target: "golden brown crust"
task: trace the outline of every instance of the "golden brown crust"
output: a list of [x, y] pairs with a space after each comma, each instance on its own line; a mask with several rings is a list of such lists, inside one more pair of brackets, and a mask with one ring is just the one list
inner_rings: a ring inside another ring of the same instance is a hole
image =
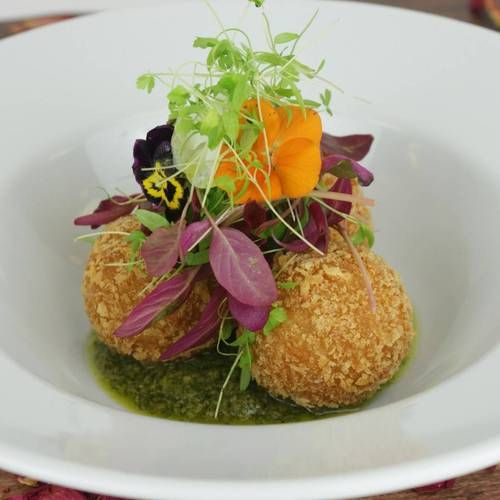
[[[209, 299], [209, 291], [206, 281], [196, 283], [190, 294], [183, 304], [172, 313], [156, 321], [137, 336], [128, 338], [114, 337], [114, 332], [141, 298], [140, 293], [152, 280], [136, 265], [130, 273], [126, 266], [115, 267], [105, 265], [112, 263], [122, 263], [130, 261], [130, 252], [128, 244], [121, 235], [102, 235], [95, 242], [88, 260], [83, 279], [82, 292], [88, 317], [100, 340], [124, 354], [131, 355], [140, 360], [157, 360], [169, 345], [183, 335], [196, 323]], [[107, 231], [120, 231], [129, 232], [141, 227], [135, 216], [125, 216], [105, 226]]]
[[252, 371], [256, 381], [276, 396], [290, 398], [300, 405], [311, 407], [318, 406], [334, 407], [357, 404], [368, 398], [385, 382], [392, 378], [409, 350], [414, 334], [412, 323], [412, 307], [396, 272], [368, 248], [357, 247], [371, 278], [377, 304], [376, 313], [370, 311], [366, 288], [357, 265], [346, 244], [332, 231], [334, 241], [325, 257], [308, 254], [285, 254], [277, 257], [277, 267], [283, 269], [278, 280], [298, 282], [297, 288], [280, 291], [280, 301], [289, 318], [266, 337], [259, 333], [254, 346]]

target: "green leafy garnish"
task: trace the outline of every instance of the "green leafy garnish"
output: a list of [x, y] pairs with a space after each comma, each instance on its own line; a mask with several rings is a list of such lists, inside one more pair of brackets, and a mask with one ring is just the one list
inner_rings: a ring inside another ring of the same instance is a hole
[[161, 227], [167, 228], [170, 224], [165, 217], [157, 213], [142, 209], [136, 209], [135, 215], [141, 224], [151, 231], [153, 231]]
[[284, 308], [280, 307], [273, 307], [270, 312], [268, 320], [263, 330], [264, 335], [268, 335], [271, 331], [282, 323], [286, 321], [287, 317], [287, 314]]
[[293, 281], [289, 281], [285, 282], [278, 282], [277, 284], [278, 288], [285, 290], [293, 289], [297, 287], [298, 285], [298, 283]]
[[331, 116], [333, 116], [333, 113], [330, 107], [331, 99], [332, 95], [331, 90], [327, 88], [328, 89], [325, 89], [324, 93], [320, 94], [320, 99], [325, 108], [325, 111]]
[[277, 44], [285, 44], [291, 41], [297, 40], [299, 38], [299, 34], [287, 32], [284, 32], [279, 34], [274, 37], [274, 43]]
[[207, 249], [197, 252], [190, 252], [186, 254], [185, 261], [187, 265], [192, 266], [197, 266], [208, 263], [209, 261], [209, 251]]
[[147, 73], [149, 74], [144, 74], [138, 77], [136, 81], [136, 86], [138, 89], [145, 90], [149, 93], [151, 93], [155, 85], [155, 79], [154, 75]]
[[250, 346], [255, 342], [256, 334], [249, 330], [245, 329], [232, 345], [239, 346], [239, 360], [238, 365], [240, 369], [240, 390], [245, 392], [251, 380], [252, 355]]
[[126, 239], [129, 243], [131, 252], [130, 262], [128, 266], [128, 271], [132, 270], [133, 266], [138, 254], [142, 244], [146, 239], [146, 237], [142, 231], [138, 230], [134, 230], [128, 235]]
[[374, 245], [374, 235], [372, 230], [366, 225], [362, 223], [359, 223], [358, 229], [351, 239], [354, 245], [361, 245], [366, 241], [370, 248]]

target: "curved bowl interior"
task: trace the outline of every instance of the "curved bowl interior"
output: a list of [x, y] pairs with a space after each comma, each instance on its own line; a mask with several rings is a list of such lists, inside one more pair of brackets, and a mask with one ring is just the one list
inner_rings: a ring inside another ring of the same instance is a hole
[[[500, 178], [492, 163], [500, 154], [499, 131], [500, 102], [485, 97], [498, 95], [500, 72], [490, 68], [489, 78], [477, 78], [500, 49], [499, 37], [478, 29], [465, 45], [462, 36], [472, 28], [430, 17], [352, 4], [319, 3], [322, 13], [301, 58], [316, 63], [320, 54], [329, 55], [325, 75], [347, 90], [334, 95], [334, 118], [325, 120], [325, 130], [336, 134], [369, 133], [375, 135], [375, 145], [364, 163], [375, 172], [376, 182], [365, 192], [378, 201], [373, 213], [377, 239], [375, 250], [399, 271], [416, 309], [420, 332], [414, 358], [405, 373], [370, 404], [379, 407], [417, 395], [442, 383], [477, 362], [498, 343], [500, 276], [497, 251], [500, 246], [500, 233], [496, 229], [500, 212]], [[85, 348], [89, 327], [82, 305], [80, 283], [89, 245], [72, 240], [83, 231], [72, 226], [72, 218], [93, 208], [103, 193], [97, 188], [135, 190], [130, 171], [132, 142], [167, 117], [163, 90], [147, 96], [134, 89], [135, 76], [152, 68], [162, 70], [199, 56], [191, 47], [193, 34], [208, 34], [217, 29], [200, 3], [176, 2], [163, 9], [109, 13], [68, 23], [2, 43], [0, 55], [12, 79], [1, 79], [0, 93], [13, 99], [2, 104], [2, 154], [4, 165], [0, 177], [0, 194], [4, 209], [2, 244], [0, 248], [0, 307], [3, 325], [0, 335], [0, 350], [29, 372], [64, 392], [107, 406], [116, 406], [96, 385], [87, 366]], [[280, 15], [279, 2], [269, 2], [268, 10], [276, 32], [298, 30], [313, 10], [312, 3], [290, 3], [290, 14]], [[260, 17], [249, 10], [245, 23], [257, 42], [264, 42]], [[224, 22], [239, 19], [242, 10], [233, 2], [216, 5]], [[314, 94], [324, 87], [309, 83]], [[34, 54], [34, 43], [45, 49]], [[193, 8], [204, 12], [192, 17]], [[32, 75], [37, 75], [35, 92]]]

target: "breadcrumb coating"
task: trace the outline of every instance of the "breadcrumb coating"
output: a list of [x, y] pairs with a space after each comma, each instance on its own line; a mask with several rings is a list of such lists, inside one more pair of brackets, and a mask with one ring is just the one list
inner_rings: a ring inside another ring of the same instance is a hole
[[[203, 281], [197, 282], [183, 304], [173, 312], [154, 322], [137, 336], [126, 338], [114, 337], [114, 333], [133, 308], [141, 299], [140, 293], [152, 280], [143, 270], [136, 266], [130, 271], [124, 266], [109, 266], [105, 264], [127, 262], [132, 258], [129, 246], [122, 235], [101, 235], [93, 245], [83, 277], [82, 290], [86, 310], [90, 321], [100, 340], [121, 353], [133, 356], [139, 360], [157, 360], [170, 344], [182, 336], [196, 323], [209, 300], [210, 295], [207, 283]], [[140, 228], [140, 224], [134, 216], [125, 216], [107, 225], [105, 230], [130, 232]]]
[[254, 345], [252, 371], [255, 381], [275, 396], [291, 399], [298, 404], [307, 407], [335, 407], [358, 404], [370, 397], [395, 374], [410, 348], [414, 333], [412, 322], [412, 307], [397, 273], [367, 247], [359, 246], [358, 250], [370, 276], [377, 303], [376, 313], [370, 311], [366, 287], [354, 258], [337, 232], [332, 230], [332, 244], [327, 255], [322, 257], [312, 253], [278, 255], [275, 261], [276, 268], [281, 270], [279, 281], [294, 281], [299, 285], [293, 289], [280, 291], [280, 304], [287, 312], [287, 320], [265, 336], [259, 332]]

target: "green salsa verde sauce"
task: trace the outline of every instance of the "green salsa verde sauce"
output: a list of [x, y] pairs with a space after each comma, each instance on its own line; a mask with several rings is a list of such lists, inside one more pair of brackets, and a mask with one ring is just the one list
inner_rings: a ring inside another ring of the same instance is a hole
[[[276, 399], [253, 381], [245, 392], [241, 392], [239, 386], [239, 378], [233, 374], [225, 389], [217, 420], [214, 416], [221, 388], [227, 376], [234, 358], [230, 356], [222, 356], [214, 350], [206, 350], [192, 357], [168, 362], [141, 362], [129, 356], [121, 355], [98, 340], [93, 333], [88, 344], [88, 358], [93, 373], [99, 385], [110, 397], [122, 406], [137, 413], [169, 419], [203, 423], [222, 424], [272, 424], [305, 421], [358, 411], [374, 400], [374, 398], [356, 407], [346, 407], [338, 409], [322, 408], [311, 410], [295, 405], [291, 402]], [[410, 351], [393, 379], [385, 384], [382, 389], [401, 376], [415, 352], [417, 335], [416, 334]]]

